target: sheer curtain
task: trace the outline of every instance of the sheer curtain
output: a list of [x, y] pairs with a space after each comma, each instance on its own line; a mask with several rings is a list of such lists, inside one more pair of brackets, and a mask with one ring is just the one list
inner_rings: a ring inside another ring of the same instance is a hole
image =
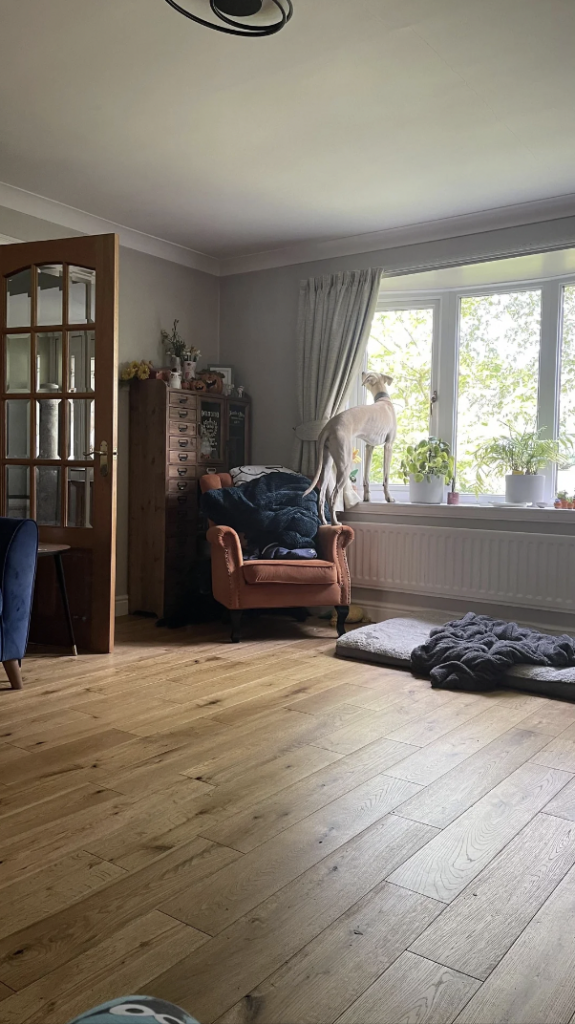
[[317, 437], [328, 419], [343, 408], [349, 391], [360, 369], [377, 301], [382, 268], [372, 268], [367, 270], [342, 272], [335, 275], [309, 279], [301, 282], [300, 289], [298, 327], [298, 392], [300, 425], [296, 430], [296, 440], [294, 450], [294, 468], [305, 475], [314, 476], [317, 458]]

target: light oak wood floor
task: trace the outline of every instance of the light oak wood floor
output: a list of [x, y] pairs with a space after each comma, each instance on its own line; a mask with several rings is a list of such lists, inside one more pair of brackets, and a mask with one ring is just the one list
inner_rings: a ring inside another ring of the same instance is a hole
[[411, 674], [334, 659], [334, 631], [326, 624], [263, 618], [248, 625], [248, 640], [232, 647], [218, 626], [163, 632], [147, 620], [121, 620], [116, 653], [108, 657], [29, 656], [24, 663], [24, 692], [0, 691], [0, 1021], [4, 1024], [61, 1024], [86, 1008], [115, 996], [143, 992], [173, 1000], [208, 1024], [449, 1024], [575, 1024], [575, 706], [510, 692], [480, 695], [435, 691]]

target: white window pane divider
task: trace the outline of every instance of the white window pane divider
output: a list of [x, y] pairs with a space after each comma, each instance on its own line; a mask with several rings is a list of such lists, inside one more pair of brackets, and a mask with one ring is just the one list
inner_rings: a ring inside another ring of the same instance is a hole
[[[552, 438], [557, 436], [558, 426], [559, 390], [561, 347], [561, 314], [563, 294], [563, 285], [557, 281], [548, 281], [542, 285], [541, 316], [541, 340], [539, 369], [538, 428], [544, 428], [543, 436]], [[548, 466], [544, 471], [545, 479], [545, 501], [552, 501], [554, 496], [556, 473], [556, 466]]]

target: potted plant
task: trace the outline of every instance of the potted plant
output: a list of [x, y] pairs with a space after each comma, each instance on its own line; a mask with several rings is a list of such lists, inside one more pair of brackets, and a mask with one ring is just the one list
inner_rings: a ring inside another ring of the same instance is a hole
[[161, 331], [161, 338], [169, 356], [171, 357], [171, 369], [174, 371], [181, 371], [181, 362], [187, 351], [187, 345], [179, 334], [177, 328], [180, 320], [174, 320], [171, 334], [164, 330]]
[[400, 471], [405, 483], [409, 483], [410, 502], [414, 503], [431, 504], [439, 504], [443, 501], [444, 488], [454, 477], [454, 460], [450, 453], [450, 447], [448, 443], [433, 437], [421, 440], [416, 446], [408, 446], [400, 465]]
[[543, 500], [544, 488], [544, 475], [540, 472], [548, 463], [560, 463], [566, 467], [572, 458], [572, 445], [569, 438], [548, 439], [541, 436], [545, 428], [529, 431], [520, 431], [508, 424], [508, 435], [493, 439], [480, 445], [474, 454], [478, 464], [477, 475], [478, 490], [487, 491], [485, 480], [482, 470], [488, 469], [498, 475], [505, 474], [505, 501], [511, 504], [536, 504]]

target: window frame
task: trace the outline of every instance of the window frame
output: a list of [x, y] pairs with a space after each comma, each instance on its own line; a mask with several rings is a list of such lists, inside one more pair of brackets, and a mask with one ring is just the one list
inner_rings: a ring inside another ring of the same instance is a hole
[[[541, 292], [541, 308], [537, 416], [537, 425], [547, 427], [546, 436], [557, 437], [559, 427], [564, 289], [575, 286], [575, 275], [563, 275], [558, 277], [508, 282], [472, 287], [416, 291], [412, 293], [385, 291], [380, 293], [374, 314], [385, 311], [425, 308], [434, 308], [430, 397], [436, 392], [437, 397], [430, 411], [429, 432], [449, 442], [456, 456], [458, 401], [460, 307], [462, 298], [537, 290]], [[544, 501], [551, 503], [555, 495], [557, 470], [555, 466], [545, 468]], [[485, 504], [502, 499], [503, 495], [486, 495], [460, 494], [461, 504]], [[353, 404], [366, 404], [366, 395], [361, 383], [361, 371], [350, 394]], [[408, 486], [394, 486], [389, 490], [397, 502], [409, 502]], [[384, 501], [382, 482], [370, 484], [371, 500], [377, 503]], [[367, 369], [367, 341], [362, 366], [362, 373]], [[365, 445], [361, 442], [360, 447], [363, 466], [365, 457]]]

